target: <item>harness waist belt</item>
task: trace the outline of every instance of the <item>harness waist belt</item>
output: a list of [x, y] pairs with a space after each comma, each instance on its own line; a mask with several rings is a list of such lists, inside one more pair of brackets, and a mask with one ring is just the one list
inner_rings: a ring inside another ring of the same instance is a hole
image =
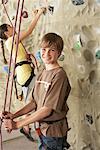
[[58, 120], [48, 121], [42, 121], [39, 123], [43, 123], [52, 124], [60, 121], [66, 119], [66, 117], [63, 118]]
[[[32, 79], [35, 75], [34, 72], [34, 68], [30, 67], [32, 68], [32, 70], [31, 74], [29, 78], [25, 83], [25, 84], [20, 86], [25, 87], [23, 86], [27, 87], [28, 87], [28, 86], [30, 83]], [[27, 61], [22, 61], [17, 63], [16, 62], [15, 68], [19, 66], [22, 66], [24, 64], [31, 64], [31, 62]]]
[[22, 66], [24, 64], [31, 64], [31, 62], [27, 61], [22, 61], [17, 63], [16, 62], [15, 68], [19, 66]]

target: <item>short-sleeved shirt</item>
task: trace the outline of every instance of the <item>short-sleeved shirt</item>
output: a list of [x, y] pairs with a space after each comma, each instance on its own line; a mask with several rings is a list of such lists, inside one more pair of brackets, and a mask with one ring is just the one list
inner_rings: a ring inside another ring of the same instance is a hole
[[[16, 69], [17, 81], [20, 85], [24, 85], [25, 83], [29, 78], [31, 74], [32, 70], [31, 66], [29, 65], [31, 64], [23, 64], [22, 66], [18, 66]], [[27, 61], [26, 57], [26, 53], [25, 49], [21, 43], [19, 43], [18, 48], [17, 58], [16, 63], [23, 61]], [[11, 55], [12, 42], [12, 38], [14, 37], [9, 37], [11, 38], [8, 38], [6, 42], [5, 41], [6, 47]], [[12, 55], [13, 61], [15, 59], [16, 49], [16, 44], [14, 44], [13, 47], [13, 51]]]
[[[50, 70], [46, 70], [44, 68], [43, 70], [38, 76], [36, 81], [34, 90], [33, 95], [37, 105], [37, 110], [44, 106], [45, 106], [52, 109], [53, 110], [51, 114], [51, 115], [40, 121], [41, 122], [40, 125], [42, 133], [47, 136], [58, 137], [60, 137], [65, 136], [68, 129], [68, 125], [66, 120], [66, 116], [68, 109], [67, 103], [66, 103], [69, 93], [70, 89], [70, 85], [65, 71], [64, 71], [62, 67], [61, 67], [54, 69]], [[52, 124], [48, 124], [47, 121], [52, 122], [53, 122]]]

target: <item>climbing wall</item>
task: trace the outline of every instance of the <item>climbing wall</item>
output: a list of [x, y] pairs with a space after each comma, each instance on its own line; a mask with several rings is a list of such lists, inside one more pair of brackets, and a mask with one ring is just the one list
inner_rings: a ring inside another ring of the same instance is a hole
[[[26, 29], [33, 17], [32, 13], [34, 9], [44, 6], [48, 7], [47, 13], [42, 16], [37, 25], [31, 36], [27, 40], [23, 41], [27, 49], [34, 52], [34, 55], [40, 49], [39, 45], [41, 37], [46, 33], [51, 32], [55, 32], [59, 34], [63, 37], [65, 44], [63, 54], [63, 59], [60, 59], [59, 62], [65, 69], [68, 75], [72, 89], [68, 101], [69, 110], [68, 115], [69, 128], [71, 128], [68, 133], [68, 141], [71, 145], [70, 150], [100, 150], [100, 90], [100, 0], [49, 0], [45, 2], [45, 0], [25, 0], [24, 9], [26, 16], [23, 15], [21, 28], [22, 30]], [[7, 75], [4, 70], [3, 65], [3, 58], [0, 50], [1, 55], [0, 60], [0, 96], [1, 106], [3, 100], [5, 88], [5, 79]], [[5, 4], [8, 12], [11, 19], [12, 23], [14, 23], [17, 5], [17, 0], [7, 0], [9, 1]], [[2, 4], [0, 4], [0, 24], [5, 22], [9, 22], [4, 10]], [[22, 102], [18, 102], [19, 101], [14, 98], [12, 106], [13, 111], [24, 103]], [[5, 57], [8, 57], [7, 52]]]

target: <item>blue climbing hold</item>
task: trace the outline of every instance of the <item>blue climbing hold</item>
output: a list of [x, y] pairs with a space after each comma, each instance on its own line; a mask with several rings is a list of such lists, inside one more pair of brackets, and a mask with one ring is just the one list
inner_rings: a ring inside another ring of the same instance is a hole
[[8, 74], [9, 70], [9, 67], [7, 65], [3, 67], [3, 71]]
[[39, 49], [36, 54], [36, 58], [41, 65], [43, 62], [41, 58], [41, 54]]

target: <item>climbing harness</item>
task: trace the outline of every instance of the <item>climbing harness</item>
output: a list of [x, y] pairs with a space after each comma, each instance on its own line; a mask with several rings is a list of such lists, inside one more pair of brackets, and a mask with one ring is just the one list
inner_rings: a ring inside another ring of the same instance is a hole
[[[47, 149], [51, 150], [53, 149], [50, 149], [47, 145], [43, 140], [43, 139], [42, 135], [43, 136], [40, 128], [40, 124], [42, 123], [36, 122], [35, 121], [34, 126], [35, 130], [37, 134], [42, 145], [42, 149], [43, 148], [42, 150], [47, 150]], [[45, 123], [49, 124], [53, 124], [53, 123], [61, 121], [62, 119], [58, 120], [52, 121], [42, 121]], [[70, 146], [70, 145], [67, 141], [65, 145], [64, 144], [63, 150], [68, 150]], [[56, 150], [54, 147], [53, 150]], [[69, 128], [68, 131], [70, 130]]]
[[43, 149], [41, 150], [46, 150], [47, 148], [47, 146], [44, 142], [42, 138], [42, 134], [41, 130], [39, 126], [39, 122], [35, 122], [34, 125], [35, 130], [38, 136], [43, 147]]

